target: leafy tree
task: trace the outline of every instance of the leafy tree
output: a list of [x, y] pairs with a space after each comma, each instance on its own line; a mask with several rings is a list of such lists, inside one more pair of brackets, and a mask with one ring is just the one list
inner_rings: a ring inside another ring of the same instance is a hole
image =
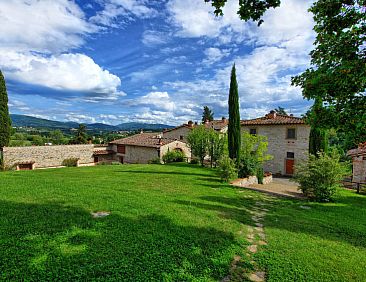
[[268, 146], [267, 137], [260, 135], [252, 135], [248, 132], [245, 131], [242, 136], [241, 153], [241, 157], [239, 167], [239, 177], [247, 177], [253, 175], [258, 175], [258, 169], [262, 168], [263, 163], [267, 161], [272, 159], [271, 155], [267, 154]]
[[202, 121], [203, 123], [207, 121], [211, 121], [215, 118], [213, 118], [214, 113], [212, 111], [208, 106], [204, 106], [202, 118]]
[[332, 200], [337, 188], [341, 186], [340, 182], [350, 172], [348, 163], [344, 163], [340, 162], [340, 156], [335, 150], [329, 154], [322, 153], [318, 153], [318, 156], [310, 155], [309, 160], [296, 164], [295, 167], [294, 181], [298, 182], [303, 193], [308, 197], [320, 202], [324, 202]]
[[187, 142], [189, 146], [191, 149], [193, 155], [199, 159], [201, 165], [203, 166], [204, 164], [204, 159], [207, 154], [208, 142], [208, 136], [207, 131], [203, 125], [193, 128], [192, 131], [188, 134], [187, 138]]
[[55, 130], [51, 132], [50, 133], [50, 140], [52, 143], [53, 144], [58, 145], [65, 144], [67, 142], [67, 138], [64, 135], [61, 130]]
[[284, 108], [279, 106], [279, 107], [274, 110], [277, 114], [286, 115], [288, 115], [285, 109]]
[[[280, 4], [280, 0], [239, 0], [239, 7], [238, 14], [242, 20], [248, 21], [249, 20], [258, 21], [258, 26], [264, 21], [261, 18], [267, 9], [272, 8], [277, 8]], [[210, 2], [215, 9], [214, 13], [218, 16], [219, 15], [223, 15], [222, 8], [226, 5], [227, 0], [205, 0], [205, 2]]]
[[208, 136], [208, 154], [210, 157], [210, 159], [211, 169], [215, 164], [215, 168], [217, 162], [223, 154], [224, 150], [225, 143], [225, 139], [226, 137], [213, 129], [211, 129], [207, 132]]
[[4, 167], [3, 166], [3, 147], [8, 146], [9, 144], [11, 132], [11, 121], [8, 108], [8, 97], [4, 77], [0, 69], [0, 168]]
[[327, 153], [328, 149], [328, 137], [327, 130], [320, 127], [319, 126], [314, 120], [318, 119], [321, 116], [323, 107], [321, 99], [317, 98], [315, 102], [310, 112], [309, 112], [307, 120], [313, 120], [311, 127], [310, 135], [309, 140], [309, 153], [316, 156], [318, 155], [318, 152], [322, 152]]
[[229, 157], [234, 160], [235, 158], [238, 164], [240, 157], [241, 135], [240, 120], [239, 103], [238, 86], [236, 78], [236, 74], [235, 63], [232, 68], [231, 74], [231, 78], [228, 104], [229, 108], [229, 113], [228, 136], [228, 143]]
[[314, 29], [317, 34], [314, 50], [310, 53], [312, 66], [303, 73], [292, 79], [292, 84], [302, 88], [303, 97], [307, 99], [321, 99], [324, 103], [323, 113], [317, 120], [317, 126], [324, 128], [329, 128], [333, 127], [347, 135], [347, 147], [353, 147], [362, 141], [366, 141], [366, 99], [365, 95], [366, 85], [366, 4], [365, 0], [338, 0], [334, 1], [324, 0], [317, 0], [309, 10], [314, 14], [315, 25]]
[[230, 158], [228, 156], [222, 155], [218, 162], [218, 174], [222, 181], [228, 182], [231, 179], [236, 177], [237, 175], [237, 171], [235, 162]]
[[84, 124], [80, 124], [76, 132], [75, 139], [75, 143], [78, 144], [86, 144], [88, 143], [87, 139], [86, 126]]

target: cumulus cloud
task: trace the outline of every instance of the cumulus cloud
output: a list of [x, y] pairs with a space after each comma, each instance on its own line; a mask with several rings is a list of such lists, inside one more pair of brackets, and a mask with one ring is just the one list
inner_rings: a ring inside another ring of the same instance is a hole
[[3, 68], [8, 78], [21, 81], [25, 83], [42, 85], [51, 88], [61, 90], [100, 93], [115, 96], [118, 92], [117, 88], [120, 86], [121, 82], [119, 78], [108, 71], [103, 69], [98, 65], [88, 56], [81, 54], [64, 54], [53, 56], [44, 56], [27, 53], [27, 54], [8, 51], [5, 54], [0, 52], [0, 64]]
[[96, 26], [87, 22], [84, 13], [73, 1], [61, 0], [45, 1], [29, 0], [25, 1], [17, 0], [9, 0], [5, 1], [0, 1], [0, 35], [0, 46], [9, 48], [20, 51], [34, 51], [47, 53], [64, 51], [81, 46], [84, 42], [83, 36], [99, 30]]
[[204, 53], [206, 57], [203, 61], [203, 64], [208, 64], [210, 65], [216, 62], [222, 61], [221, 60], [225, 57], [226, 57], [230, 55], [230, 50], [226, 49], [222, 50], [218, 48], [216, 48], [210, 47], [212, 48], [207, 48], [204, 52]]
[[164, 44], [167, 42], [167, 34], [166, 34], [162, 32], [150, 30], [145, 30], [142, 36], [142, 43], [148, 46], [153, 46], [157, 45]]

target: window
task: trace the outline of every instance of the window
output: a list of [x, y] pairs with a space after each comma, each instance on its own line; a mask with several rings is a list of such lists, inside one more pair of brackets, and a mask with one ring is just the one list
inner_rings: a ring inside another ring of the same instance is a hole
[[117, 152], [121, 154], [125, 154], [125, 145], [118, 145], [117, 148]]
[[296, 139], [296, 129], [294, 128], [288, 128], [287, 131], [287, 139]]
[[294, 159], [295, 157], [294, 152], [287, 152], [287, 158], [290, 159]]
[[255, 128], [251, 128], [250, 131], [251, 136], [252, 135], [256, 135], [257, 133], [257, 129]]
[[180, 140], [184, 140], [184, 136], [182, 135], [180, 135]]

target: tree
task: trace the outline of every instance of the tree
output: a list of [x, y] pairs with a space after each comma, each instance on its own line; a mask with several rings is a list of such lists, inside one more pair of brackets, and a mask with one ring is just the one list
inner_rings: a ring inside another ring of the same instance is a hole
[[[238, 14], [241, 19], [246, 21], [250, 20], [257, 21], [259, 26], [263, 21], [261, 18], [266, 11], [271, 8], [275, 8], [279, 6], [281, 1], [279, 0], [239, 0], [239, 7]], [[227, 0], [205, 0], [205, 2], [211, 2], [212, 6], [215, 7], [215, 12], [216, 16], [223, 15], [222, 8], [226, 5]]]
[[4, 166], [3, 165], [3, 147], [8, 146], [9, 144], [11, 133], [11, 121], [8, 108], [8, 98], [5, 81], [3, 74], [2, 73], [0, 69], [0, 167]]
[[286, 115], [287, 116], [288, 115], [285, 109], [284, 108], [279, 106], [279, 107], [274, 110], [277, 114]]
[[78, 144], [87, 144], [88, 141], [87, 140], [86, 126], [84, 124], [80, 124], [76, 132], [75, 139], [75, 143]]
[[328, 137], [327, 130], [320, 127], [316, 121], [322, 114], [323, 103], [322, 103], [321, 99], [317, 98], [312, 108], [308, 115], [307, 120], [310, 120], [312, 125], [311, 124], [311, 129], [309, 139], [309, 153], [313, 155], [318, 156], [318, 153], [321, 152], [327, 153], [328, 149]]
[[60, 145], [65, 143], [66, 139], [64, 135], [61, 130], [55, 130], [50, 132], [50, 139], [52, 143], [56, 145]]
[[236, 74], [235, 63], [232, 68], [231, 74], [231, 78], [228, 104], [229, 108], [229, 113], [228, 136], [228, 143], [229, 157], [234, 160], [238, 163], [240, 158], [241, 134], [240, 122], [239, 103], [238, 86], [236, 78]]
[[312, 66], [304, 72], [292, 79], [292, 84], [302, 88], [303, 97], [307, 99], [320, 99], [324, 102], [324, 106], [322, 118], [318, 118], [316, 125], [325, 128], [334, 128], [347, 135], [349, 147], [354, 147], [359, 143], [366, 140], [366, 66], [366, 2], [362, 0], [339, 0], [335, 1], [319, 0], [312, 5], [310, 10], [314, 15], [315, 25], [314, 29], [317, 34], [315, 42], [315, 49], [310, 53]]
[[202, 166], [204, 165], [204, 159], [207, 154], [208, 142], [208, 140], [207, 131], [203, 125], [191, 129], [193, 130], [188, 134], [187, 138], [187, 142], [189, 146], [191, 149], [193, 155], [198, 158]]
[[217, 162], [223, 154], [224, 150], [225, 142], [225, 136], [221, 134], [213, 129], [211, 129], [207, 132], [208, 138], [208, 154], [210, 158], [210, 162], [211, 168], [212, 168], [214, 164], [216, 168]]
[[207, 121], [211, 121], [215, 118], [213, 118], [214, 113], [212, 111], [208, 106], [204, 106], [203, 110], [202, 121], [203, 123]]

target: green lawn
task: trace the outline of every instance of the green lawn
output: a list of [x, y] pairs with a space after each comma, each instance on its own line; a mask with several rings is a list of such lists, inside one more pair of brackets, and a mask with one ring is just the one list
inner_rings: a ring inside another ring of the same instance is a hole
[[[218, 281], [228, 275], [231, 262], [235, 254], [242, 257], [241, 268], [249, 271], [251, 267], [245, 250], [249, 244], [246, 239], [248, 225], [253, 225], [250, 212], [256, 201], [267, 201], [261, 193], [237, 189], [219, 182], [212, 170], [188, 165], [134, 165], [73, 168], [0, 173], [0, 280], [57, 281]], [[334, 204], [320, 204], [280, 199], [275, 200], [265, 219], [265, 229], [268, 240], [268, 246], [261, 248], [254, 258], [267, 271], [267, 281], [366, 281], [366, 196], [360, 196], [348, 191], [342, 191]], [[94, 218], [89, 214], [95, 211], [110, 211], [111, 215], [104, 218]], [[301, 205], [308, 205], [311, 209], [300, 209]]]

